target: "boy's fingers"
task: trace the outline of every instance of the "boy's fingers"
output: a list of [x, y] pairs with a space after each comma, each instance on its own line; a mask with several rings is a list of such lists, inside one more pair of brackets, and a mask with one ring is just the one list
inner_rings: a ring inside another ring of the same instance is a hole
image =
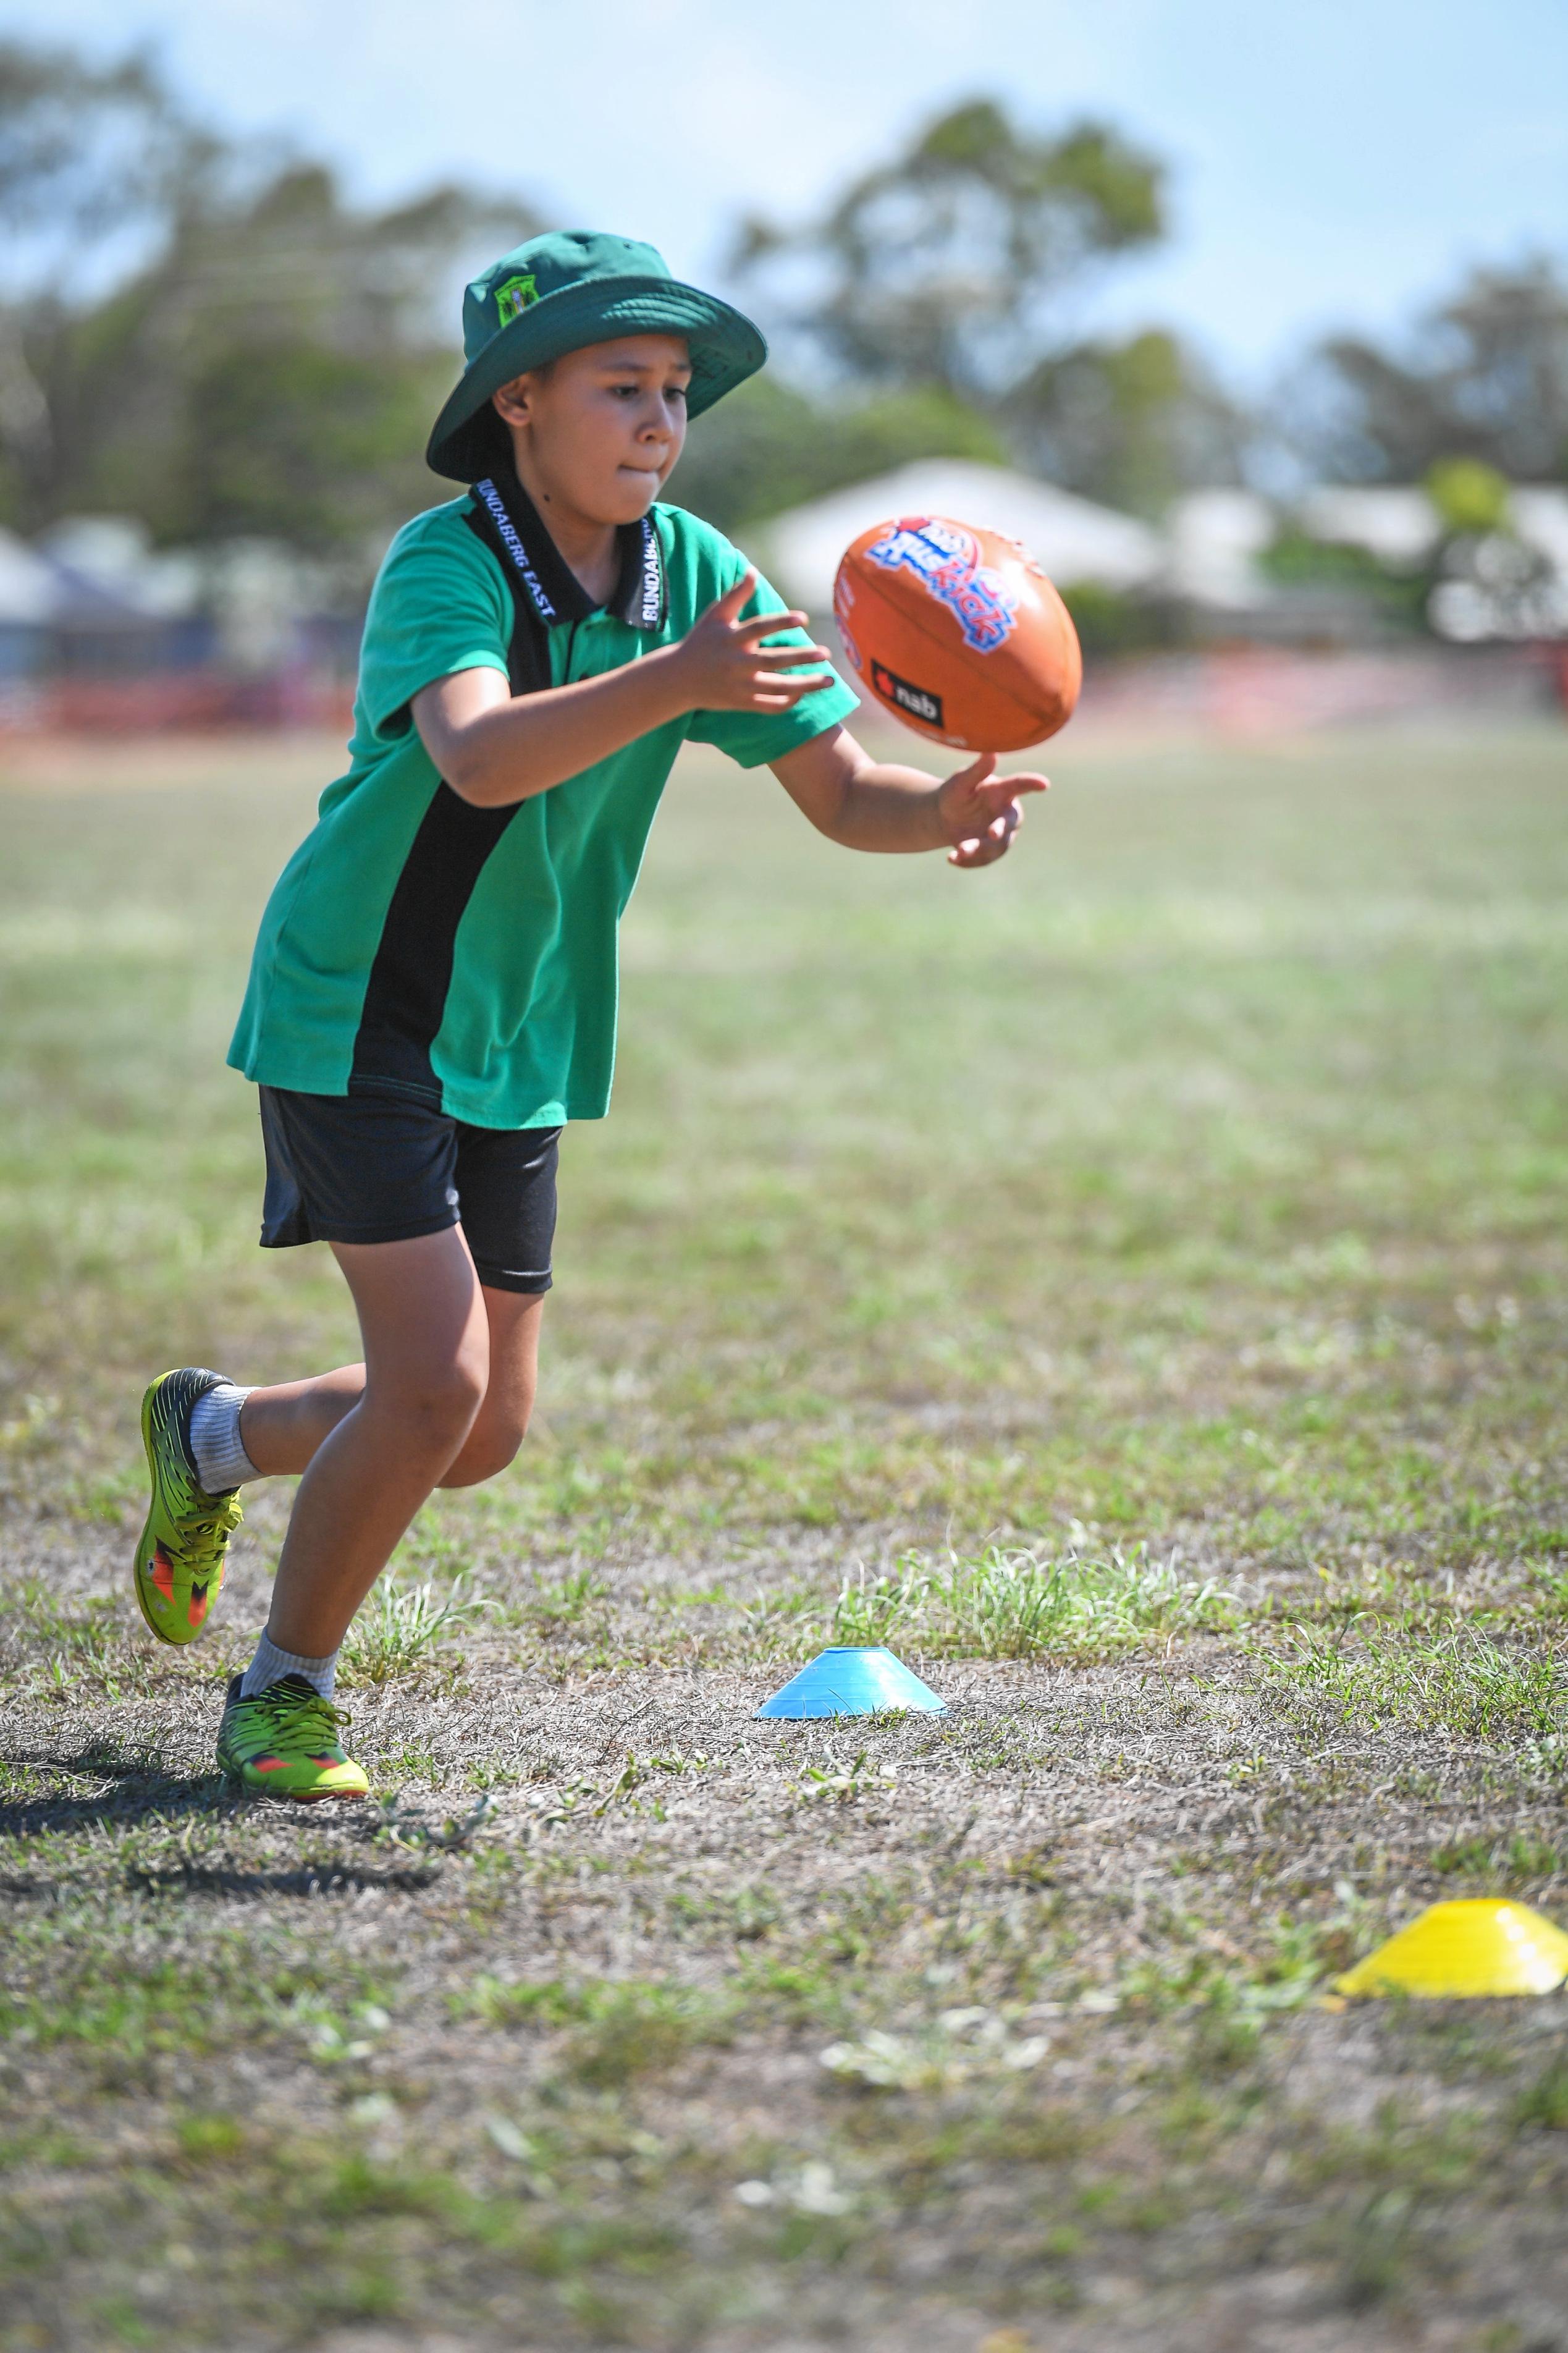
[[974, 797], [981, 806], [995, 809], [1008, 806], [1019, 797], [1049, 789], [1048, 780], [1043, 777], [1005, 776], [994, 777], [975, 786]]
[[1022, 812], [1016, 812], [1011, 819], [1006, 812], [993, 821], [983, 835], [967, 839], [948, 852], [949, 862], [966, 868], [977, 867], [994, 862], [1006, 853], [1022, 818]]
[[790, 611], [758, 614], [736, 620], [732, 624], [735, 635], [742, 639], [776, 635], [790, 629], [804, 629], [807, 625], [808, 617], [805, 613]]
[[786, 697], [791, 703], [799, 701], [804, 695], [822, 691], [836, 682], [831, 673], [823, 673], [799, 678], [787, 673], [760, 672], [754, 675], [752, 681], [753, 693], [763, 692], [772, 695]]
[[833, 681], [815, 679], [796, 683], [780, 677], [767, 677], [755, 682], [743, 708], [755, 710], [771, 709], [792, 709], [806, 695], [818, 691]]
[[998, 798], [988, 795], [980, 799], [975, 820], [977, 829], [986, 829], [997, 818], [1007, 818], [1014, 826], [1022, 822], [1023, 807], [1019, 802], [1009, 797]]
[[831, 657], [826, 647], [814, 646], [764, 647], [748, 649], [751, 659], [773, 668], [798, 667], [814, 662], [830, 662]]

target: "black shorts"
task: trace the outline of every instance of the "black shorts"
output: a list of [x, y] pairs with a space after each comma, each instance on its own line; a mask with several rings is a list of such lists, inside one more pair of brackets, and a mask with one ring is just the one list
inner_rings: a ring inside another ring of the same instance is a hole
[[261, 1245], [279, 1249], [319, 1240], [374, 1244], [416, 1238], [461, 1225], [481, 1282], [493, 1289], [541, 1294], [552, 1285], [551, 1253], [555, 1220], [559, 1127], [506, 1130], [473, 1125], [421, 1106], [402, 1094], [361, 1088], [342, 1098], [261, 1086], [258, 1092], [267, 1169]]

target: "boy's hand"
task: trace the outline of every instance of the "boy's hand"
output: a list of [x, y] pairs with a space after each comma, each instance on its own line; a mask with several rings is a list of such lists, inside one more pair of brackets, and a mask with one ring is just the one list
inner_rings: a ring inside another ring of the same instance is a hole
[[708, 609], [682, 641], [666, 656], [678, 678], [685, 709], [768, 712], [790, 710], [806, 695], [834, 684], [831, 669], [795, 676], [803, 664], [830, 663], [831, 656], [823, 646], [765, 647], [761, 640], [786, 629], [805, 627], [807, 616], [799, 612], [769, 613], [741, 619], [741, 611], [756, 586], [756, 573], [750, 571]]
[[1005, 857], [1024, 818], [1019, 797], [1049, 790], [1048, 780], [1037, 773], [995, 777], [996, 754], [987, 753], [945, 780], [936, 797], [938, 820], [943, 837], [953, 845], [948, 851], [949, 862], [959, 868], [980, 868]]

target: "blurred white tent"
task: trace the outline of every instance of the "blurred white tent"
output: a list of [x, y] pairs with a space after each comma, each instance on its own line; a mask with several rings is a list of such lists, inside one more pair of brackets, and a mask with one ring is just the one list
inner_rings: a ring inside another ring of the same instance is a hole
[[910, 514], [938, 514], [998, 532], [1022, 543], [1058, 585], [1089, 582], [1114, 589], [1133, 589], [1152, 582], [1162, 571], [1164, 549], [1153, 529], [1133, 518], [1006, 470], [972, 461], [934, 459], [911, 464], [799, 506], [773, 520], [754, 535], [773, 583], [793, 604], [822, 615], [829, 611], [837, 565], [847, 546], [861, 533], [886, 520]]
[[[1442, 517], [1421, 486], [1320, 487], [1300, 500], [1296, 514], [1304, 531], [1318, 540], [1362, 546], [1384, 562], [1414, 566], [1433, 552], [1443, 534]], [[1546, 561], [1559, 578], [1568, 580], [1568, 490], [1549, 483], [1513, 486], [1509, 496], [1506, 520], [1521, 541]]]
[[1257, 560], [1277, 536], [1278, 520], [1269, 502], [1256, 493], [1241, 489], [1217, 489], [1192, 492], [1175, 501], [1167, 518], [1168, 549], [1166, 580], [1177, 596], [1220, 612], [1253, 611], [1268, 603], [1272, 588], [1257, 568]]
[[55, 568], [18, 536], [0, 528], [0, 627], [35, 628], [47, 627], [55, 617], [62, 603], [62, 586]]
[[1549, 563], [1558, 581], [1568, 586], [1568, 490], [1551, 484], [1520, 485], [1512, 491], [1510, 501], [1510, 518], [1521, 539]]
[[321, 609], [328, 583], [322, 569], [274, 541], [241, 537], [198, 549], [157, 551], [145, 527], [133, 518], [93, 515], [65, 519], [42, 534], [33, 558], [55, 581], [53, 619], [58, 627], [104, 633], [119, 628], [129, 634], [205, 617], [212, 631], [211, 651], [229, 668], [246, 673], [266, 673], [289, 659], [300, 621]]
[[88, 515], [64, 519], [41, 535], [38, 546], [67, 588], [94, 618], [114, 613], [132, 622], [183, 618], [196, 608], [201, 594], [200, 560], [191, 552], [156, 553], [145, 526], [132, 517]]
[[1384, 563], [1415, 567], [1433, 550], [1442, 533], [1441, 520], [1430, 499], [1421, 487], [1352, 487], [1326, 486], [1310, 491], [1300, 501], [1297, 517], [1304, 532], [1320, 542], [1359, 546]]

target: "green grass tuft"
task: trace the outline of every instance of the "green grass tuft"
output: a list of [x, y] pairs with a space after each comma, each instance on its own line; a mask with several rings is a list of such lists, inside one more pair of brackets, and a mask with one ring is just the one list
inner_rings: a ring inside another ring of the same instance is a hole
[[1044, 1652], [1110, 1657], [1181, 1634], [1218, 1630], [1235, 1622], [1234, 1600], [1213, 1582], [1184, 1582], [1172, 1561], [1154, 1560], [1142, 1544], [1084, 1557], [1074, 1550], [1053, 1556], [1030, 1548], [994, 1546], [976, 1558], [950, 1555], [944, 1566], [908, 1554], [892, 1575], [868, 1578], [864, 1571], [844, 1583], [832, 1619], [832, 1638], [840, 1644], [904, 1643], [931, 1655], [1022, 1658]]
[[351, 1628], [342, 1653], [344, 1683], [377, 1686], [411, 1675], [428, 1663], [432, 1653], [482, 1610], [483, 1603], [464, 1599], [457, 1587], [446, 1599], [438, 1599], [431, 1581], [406, 1586], [390, 1570], [382, 1577]]
[[599, 2091], [621, 2086], [636, 2076], [666, 2071], [698, 2045], [721, 2043], [732, 2038], [734, 2009], [731, 2001], [669, 1982], [557, 1980], [525, 1984], [487, 1976], [477, 1981], [465, 2006], [490, 2025], [532, 2024], [568, 2031], [562, 2061], [566, 2073]]
[[1434, 1627], [1350, 1618], [1333, 1633], [1300, 1625], [1288, 1634], [1285, 1649], [1266, 1653], [1266, 1672], [1277, 1684], [1335, 1722], [1435, 1727], [1481, 1741], [1555, 1737], [1568, 1729], [1568, 1669], [1563, 1655], [1501, 1641], [1471, 1621], [1447, 1619]]

